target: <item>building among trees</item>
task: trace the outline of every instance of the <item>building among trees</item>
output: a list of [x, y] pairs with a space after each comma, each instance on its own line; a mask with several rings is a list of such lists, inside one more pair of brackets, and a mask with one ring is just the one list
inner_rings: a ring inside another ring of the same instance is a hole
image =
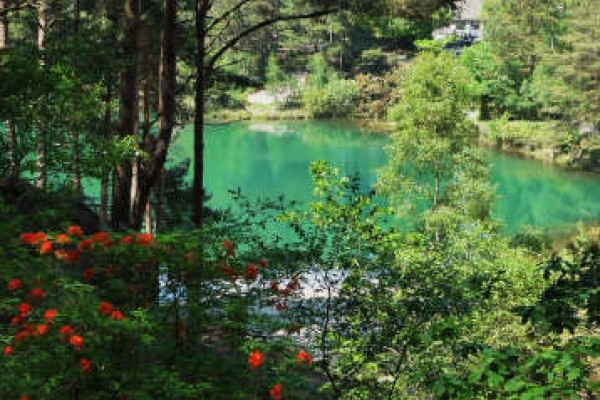
[[433, 33], [433, 39], [442, 39], [448, 36], [452, 35], [472, 41], [477, 41], [481, 39], [483, 31], [483, 22], [481, 18], [484, 0], [465, 0], [460, 3], [454, 17], [449, 26], [435, 30]]

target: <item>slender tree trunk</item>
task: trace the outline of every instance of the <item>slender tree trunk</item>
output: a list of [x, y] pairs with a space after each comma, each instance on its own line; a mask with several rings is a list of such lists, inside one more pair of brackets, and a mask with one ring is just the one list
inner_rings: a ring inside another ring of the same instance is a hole
[[100, 191], [100, 213], [99, 217], [101, 225], [105, 227], [108, 223], [108, 211], [109, 189], [109, 185], [110, 173], [107, 168], [103, 168], [100, 185], [101, 186]]
[[165, 13], [163, 33], [161, 44], [159, 104], [158, 110], [159, 116], [159, 131], [150, 162], [149, 161], [146, 177], [140, 184], [133, 211], [132, 225], [136, 229], [140, 229], [142, 224], [145, 210], [150, 197], [152, 187], [156, 184], [165, 164], [175, 122], [176, 61], [175, 44], [177, 9], [178, 0], [165, 0]]
[[[83, 191], [81, 177], [81, 158], [80, 147], [79, 134], [78, 130], [72, 128], [71, 132], [71, 136], [73, 155], [73, 186], [75, 194], [79, 197], [83, 199]], [[79, 0], [74, 0], [74, 31], [78, 34], [80, 27], [80, 9]]]
[[48, 24], [48, 7], [47, 0], [39, 0], [38, 5], [38, 23], [37, 38], [38, 50], [42, 51], [45, 50], [46, 31]]
[[[100, 201], [100, 222], [105, 227], [108, 223], [108, 212], [109, 190], [110, 168], [107, 164], [102, 166]], [[104, 103], [105, 109], [104, 113], [102, 134], [107, 141], [112, 135], [112, 106], [111, 106], [113, 94], [112, 84], [107, 81], [106, 88], [106, 94], [104, 98]]]
[[434, 209], [434, 210], [438, 207], [440, 190], [440, 178], [438, 173], [435, 174], [434, 183], [434, 191], [433, 204], [432, 209]]
[[[13, 121], [9, 119], [5, 121], [5, 123], [8, 135], [9, 163], [9, 178], [17, 178], [19, 174], [19, 166], [17, 141], [17, 137]], [[10, 46], [10, 35], [8, 15], [2, 15], [0, 18], [0, 51], [6, 49]], [[7, 1], [3, 0], [0, 0], [0, 10], [3, 10], [7, 5]]]
[[[151, 86], [150, 82], [151, 76], [151, 61], [149, 55], [149, 29], [146, 24], [143, 29], [143, 38], [142, 42], [143, 50], [142, 49], [143, 58], [142, 63], [144, 67], [143, 94], [143, 129], [142, 131], [144, 147], [147, 154], [151, 154], [152, 150], [152, 141], [150, 121], [151, 113]], [[152, 191], [151, 187], [144, 213], [144, 223], [146, 231], [150, 233], [153, 232], [151, 216], [152, 212], [151, 205]], [[147, 170], [148, 165], [144, 165], [145, 169]]]
[[18, 178], [20, 171], [20, 164], [18, 155], [18, 151], [17, 136], [14, 124], [12, 120], [7, 120], [6, 123], [8, 134], [9, 139], [8, 143], [10, 155], [9, 166], [9, 178]]
[[[9, 25], [8, 16], [9, 15], [5, 14], [0, 16], [0, 50], [8, 48], [10, 42], [9, 33]], [[4, 10], [7, 5], [7, 0], [0, 0], [0, 10]]]
[[164, 219], [165, 190], [166, 172], [164, 167], [161, 172], [157, 186], [156, 197], [156, 202], [154, 208], [155, 212], [154, 221], [155, 219], [154, 229], [158, 232], [162, 230]]
[[[152, 151], [152, 144], [150, 121], [150, 77], [151, 65], [149, 55], [150, 51], [149, 26], [145, 21], [140, 25], [138, 42], [139, 48], [142, 88], [143, 93], [142, 100], [142, 110], [143, 114], [142, 129], [142, 141], [145, 151], [150, 155]], [[132, 225], [135, 225], [134, 218], [136, 203], [140, 186], [144, 183], [140, 181], [145, 179], [148, 167], [148, 162], [139, 157], [135, 157], [133, 161], [132, 172], [132, 180], [130, 200], [131, 209]], [[139, 9], [143, 13], [147, 9]], [[138, 110], [135, 115], [139, 115]], [[135, 104], [139, 106], [139, 102]]]
[[73, 149], [73, 187], [75, 192], [78, 197], [83, 197], [83, 191], [81, 177], [81, 170], [80, 149], [79, 134], [77, 130], [73, 129], [71, 132], [71, 138]]
[[193, 200], [192, 198], [193, 209], [192, 220], [197, 226], [201, 226], [203, 221], [203, 211], [205, 198], [204, 181], [204, 112], [205, 91], [207, 84], [207, 75], [204, 63], [205, 63], [206, 49], [205, 45], [206, 27], [205, 23], [210, 5], [207, 0], [196, 0], [196, 38], [197, 42], [196, 65], [195, 106], [194, 131], [194, 155], [193, 178]]
[[[38, 121], [37, 126], [36, 149], [37, 156], [36, 163], [37, 172], [36, 185], [39, 188], [45, 188], [47, 183], [47, 168], [45, 130], [42, 122]], [[45, 65], [45, 57], [43, 53], [45, 49], [45, 44], [46, 32], [48, 23], [47, 19], [48, 5], [46, 0], [39, 0], [38, 5], [38, 18], [37, 41], [38, 49], [41, 53], [40, 58], [40, 63]]]
[[80, 0], [73, 0], [73, 4], [74, 10], [73, 9], [74, 15], [73, 13], [74, 21], [74, 28], [75, 32], [79, 32], [81, 21], [81, 15]]
[[[137, 115], [135, 114], [137, 97], [136, 89], [137, 85], [137, 57], [138, 25], [138, 0], [124, 0], [125, 34], [123, 45], [124, 51], [127, 57], [127, 65], [121, 74], [119, 117], [119, 136], [123, 138], [137, 133]], [[129, 224], [130, 218], [131, 162], [123, 159], [115, 168], [113, 179], [113, 191], [111, 225], [116, 230]]]

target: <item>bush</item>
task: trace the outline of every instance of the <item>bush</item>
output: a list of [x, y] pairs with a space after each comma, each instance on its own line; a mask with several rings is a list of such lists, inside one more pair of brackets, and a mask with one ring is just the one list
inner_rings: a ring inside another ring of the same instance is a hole
[[340, 79], [335, 79], [330, 81], [323, 87], [308, 86], [303, 95], [304, 104], [309, 111], [316, 117], [348, 117], [354, 112], [359, 93], [359, 89], [358, 85], [355, 81]]

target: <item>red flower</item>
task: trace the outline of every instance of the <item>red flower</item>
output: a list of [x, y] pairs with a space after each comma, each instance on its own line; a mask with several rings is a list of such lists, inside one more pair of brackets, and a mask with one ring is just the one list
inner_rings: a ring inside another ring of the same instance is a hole
[[29, 397], [26, 395], [22, 395], [19, 400], [29, 400]]
[[222, 264], [222, 269], [225, 274], [228, 275], [234, 280], [237, 278], [237, 274], [235, 270], [232, 267], [225, 263]]
[[89, 282], [94, 278], [95, 274], [95, 270], [92, 268], [88, 268], [86, 269], [85, 269], [82, 275], [84, 281]]
[[27, 244], [32, 245], [47, 240], [47, 236], [45, 233], [41, 232], [38, 232], [34, 233], [21, 233], [20, 238], [21, 242]]
[[307, 365], [311, 365], [312, 361], [310, 354], [303, 350], [302, 350], [297, 353], [296, 357], [298, 364], [302, 364], [304, 361]]
[[248, 359], [248, 362], [251, 367], [251, 368], [255, 369], [257, 368], [264, 363], [265, 357], [264, 359], [264, 354], [260, 351], [258, 350], [254, 350], [256, 351], [251, 352]]
[[80, 226], [78, 225], [71, 225], [73, 226], [69, 226], [67, 230], [67, 234], [71, 236], [76, 236], [81, 237], [83, 236], [83, 232]]
[[300, 286], [299, 281], [297, 277], [292, 278], [290, 281], [287, 285], [287, 289], [288, 288], [291, 290], [295, 290], [300, 288]]
[[13, 292], [21, 288], [22, 286], [22, 281], [19, 279], [12, 279], [8, 284], [7, 286], [9, 291]]
[[278, 281], [274, 280], [275, 281], [271, 281], [270, 286], [273, 291], [278, 292], [279, 290], [279, 285]]
[[261, 267], [266, 268], [268, 266], [267, 261], [263, 258], [259, 258], [257, 262]]
[[40, 288], [32, 288], [29, 294], [29, 299], [32, 300], [42, 300], [45, 296], [45, 292]]
[[93, 249], [93, 247], [94, 241], [91, 239], [84, 239], [78, 243], [78, 250], [81, 252]]
[[12, 354], [13, 352], [13, 350], [11, 346], [6, 346], [3, 351], [4, 356], [8, 356]]
[[49, 309], [44, 313], [43, 318], [48, 322], [52, 322], [52, 321], [57, 315], [58, 314], [56, 309], [52, 308], [54, 309]]
[[24, 338], [28, 337], [30, 334], [29, 330], [20, 330], [14, 337], [14, 342], [17, 343], [21, 342]]
[[108, 233], [104, 232], [98, 232], [94, 234], [93, 233], [92, 239], [94, 242], [99, 243], [105, 243], [110, 241], [110, 237]]
[[122, 312], [118, 310], [115, 310], [111, 312], [111, 318], [114, 320], [124, 320], [125, 318]]
[[230, 241], [226, 239], [223, 242], [224, 247], [226, 250], [227, 255], [234, 255], [235, 253], [235, 245]]
[[276, 400], [281, 400], [282, 398], [282, 394], [283, 386], [281, 383], [277, 383], [271, 387], [270, 391], [269, 391], [271, 399]]
[[104, 316], [108, 316], [113, 310], [113, 306], [110, 302], [104, 301], [103, 300], [100, 304], [99, 309], [100, 314]]
[[134, 244], [135, 237], [132, 235], [128, 235], [123, 237], [122, 237], [120, 241], [120, 244], [125, 245], [130, 245]]
[[287, 304], [285, 302], [281, 302], [276, 304], [276, 309], [279, 311], [283, 311], [281, 310], [287, 309]]
[[148, 245], [152, 244], [154, 240], [154, 236], [150, 233], [146, 233], [142, 234], [139, 234], [137, 237], [137, 243], [141, 245]]
[[18, 308], [18, 312], [20, 317], [24, 318], [28, 316], [33, 307], [28, 303], [21, 302]]
[[69, 342], [75, 349], [79, 351], [82, 349], [84, 342], [84, 340], [82, 336], [75, 334], [74, 334], [69, 337]]
[[36, 330], [36, 334], [39, 335], [43, 335], [47, 334], [49, 330], [49, 326], [44, 324], [40, 325], [37, 325]]
[[57, 234], [55, 241], [59, 244], [66, 244], [70, 243], [71, 239], [70, 239], [69, 235], [65, 234], [59, 234], [58, 236]]
[[81, 358], [80, 363], [80, 369], [83, 374], [87, 374], [91, 372], [92, 363], [89, 359], [85, 358]]
[[53, 250], [53, 246], [52, 242], [48, 241], [44, 241], [40, 243], [40, 248], [39, 250], [40, 254], [45, 254], [49, 253]]
[[76, 250], [70, 250], [72, 251], [67, 251], [65, 257], [64, 256], [64, 261], [68, 263], [77, 263], [80, 259], [80, 252]]
[[256, 280], [258, 275], [258, 270], [254, 264], [251, 263], [250, 262], [244, 272], [244, 277], [251, 280]]
[[66, 251], [62, 249], [58, 249], [60, 250], [55, 251], [55, 255], [58, 260], [61, 260], [68, 263], [77, 263], [80, 259], [80, 252], [77, 250], [72, 250]]
[[16, 316], [11, 319], [11, 325], [15, 326], [20, 324], [22, 322], [22, 318], [20, 316]]
[[65, 325], [60, 328], [59, 333], [64, 336], [68, 336], [72, 334], [74, 330], [73, 329], [72, 327], [68, 325]]

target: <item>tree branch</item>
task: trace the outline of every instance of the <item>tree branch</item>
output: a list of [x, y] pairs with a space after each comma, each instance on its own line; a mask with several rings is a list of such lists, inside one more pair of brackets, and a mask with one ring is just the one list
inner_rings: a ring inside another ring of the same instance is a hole
[[292, 15], [288, 16], [279, 16], [265, 20], [243, 31], [225, 43], [222, 48], [217, 51], [209, 60], [207, 67], [208, 69], [212, 69], [216, 63], [223, 54], [234, 46], [242, 39], [252, 33], [260, 29], [278, 22], [303, 19], [308, 19], [330, 14], [331, 14], [339, 10], [336, 8], [332, 8], [305, 14]]
[[239, 10], [246, 4], [254, 0], [241, 0], [239, 3], [218, 17], [216, 17], [206, 29], [206, 33], [213, 29], [216, 25], [223, 21], [228, 19], [230, 15]]

